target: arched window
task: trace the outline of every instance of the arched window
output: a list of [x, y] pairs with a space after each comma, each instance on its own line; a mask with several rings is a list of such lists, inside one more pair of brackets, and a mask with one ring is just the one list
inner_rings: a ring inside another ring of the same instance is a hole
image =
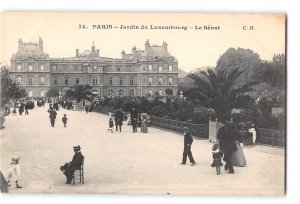
[[163, 95], [163, 91], [160, 89], [158, 92], [161, 97]]
[[108, 96], [113, 96], [113, 90], [111, 88], [108, 92]]
[[33, 96], [33, 91], [31, 90], [28, 91], [28, 96], [31, 97]]
[[130, 96], [134, 96], [134, 90], [132, 88], [129, 93], [130, 93]]
[[168, 95], [172, 96], [173, 94], [173, 90], [171, 89], [166, 89], [165, 92], [166, 95]]
[[148, 93], [151, 97], [152, 96], [152, 92], [153, 93], [151, 89], [149, 89]]
[[119, 92], [119, 96], [123, 96], [123, 92], [124, 93], [122, 89], [120, 89]]

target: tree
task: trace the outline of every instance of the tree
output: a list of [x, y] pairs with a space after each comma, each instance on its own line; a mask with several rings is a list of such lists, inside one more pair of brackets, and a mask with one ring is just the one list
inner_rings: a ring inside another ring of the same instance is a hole
[[256, 77], [262, 82], [264, 82], [269, 84], [273, 87], [283, 89], [285, 88], [286, 68], [285, 55], [283, 54], [277, 54], [279, 55], [274, 55], [274, 56], [271, 62], [266, 61], [262, 63], [263, 67], [262, 66], [262, 71], [257, 74], [260, 74]]
[[214, 109], [216, 116], [219, 120], [224, 121], [228, 119], [231, 112], [231, 109], [235, 107], [237, 96], [242, 95], [246, 92], [252, 90], [252, 86], [258, 82], [251, 82], [245, 83], [241, 85], [237, 85], [237, 81], [243, 72], [239, 68], [235, 68], [231, 71], [222, 68], [214, 70], [210, 69], [206, 71], [202, 71], [199, 75], [190, 75], [191, 78], [195, 79], [195, 84], [197, 85], [199, 101], [200, 100], [205, 102], [202, 104], [208, 108]]
[[66, 95], [67, 98], [76, 99], [78, 103], [79, 102], [82, 100], [86, 99], [90, 101], [92, 97], [92, 93], [91, 91], [92, 87], [89, 85], [73, 85], [75, 86], [71, 89], [67, 90]]
[[252, 81], [252, 79], [256, 74], [256, 73], [261, 71], [261, 60], [258, 54], [249, 49], [240, 48], [234, 49], [236, 48], [230, 48], [222, 55], [221, 55], [217, 62], [217, 64], [216, 68], [219, 69], [226, 69], [229, 71], [231, 71], [237, 68], [238, 68], [243, 72], [239, 78], [237, 79], [237, 83], [240, 83]]
[[10, 78], [8, 69], [5, 67], [1, 67], [1, 108], [3, 108], [10, 100], [14, 100], [26, 97], [27, 95], [26, 91], [24, 89], [20, 88], [18, 84]]
[[55, 97], [59, 96], [59, 90], [57, 88], [53, 87], [46, 93], [47, 98], [48, 97]]

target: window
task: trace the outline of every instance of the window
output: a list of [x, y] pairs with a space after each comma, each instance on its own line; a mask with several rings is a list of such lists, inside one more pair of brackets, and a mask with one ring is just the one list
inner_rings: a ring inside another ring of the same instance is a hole
[[88, 72], [92, 72], [92, 68], [90, 67], [88, 67]]
[[130, 85], [133, 85], [134, 84], [134, 80], [131, 76], [130, 81]]
[[169, 65], [169, 72], [172, 72], [173, 70], [173, 69], [172, 65]]
[[53, 65], [52, 68], [53, 71], [56, 71], [57, 69], [56, 65]]
[[123, 90], [121, 88], [119, 91], [119, 96], [123, 96]]
[[130, 96], [134, 96], [134, 90], [131, 89], [129, 93], [130, 93]]
[[40, 79], [40, 84], [44, 84], [45, 83], [45, 79], [44, 76], [41, 76]]
[[76, 64], [74, 67], [74, 71], [78, 71], [78, 66]]
[[29, 77], [28, 80], [28, 84], [31, 85], [33, 84], [33, 80], [32, 77]]
[[158, 78], [159, 82], [157, 83], [160, 85], [162, 85], [163, 81], [163, 79], [162, 78]]
[[44, 71], [44, 65], [41, 65], [40, 68], [41, 71]]
[[152, 71], [152, 65], [149, 65], [149, 71]]
[[114, 84], [112, 82], [112, 78], [109, 78], [109, 85], [110, 85]]
[[31, 63], [28, 67], [28, 70], [31, 71], [32, 71], [32, 65]]
[[148, 92], [149, 95], [152, 96], [152, 91], [151, 88]]
[[148, 84], [151, 85], [152, 85], [152, 77], [148, 78]]
[[162, 65], [159, 65], [159, 72], [162, 72]]
[[172, 78], [169, 78], [168, 82], [170, 86], [171, 85], [174, 84], [172, 82]]
[[161, 90], [158, 91], [158, 92], [161, 97], [163, 95], [163, 91]]
[[80, 79], [78, 78], [76, 78], [76, 84], [79, 84], [80, 83]]
[[132, 66], [128, 66], [127, 68], [128, 72], [132, 72]]
[[117, 71], [120, 71], [121, 70], [121, 66], [117, 66]]
[[17, 70], [20, 71], [21, 71], [21, 65], [19, 65], [21, 64], [17, 65]]
[[21, 76], [17, 76], [17, 83], [21, 84], [22, 83], [22, 79]]
[[57, 80], [58, 79], [54, 78], [54, 84], [57, 85]]
[[111, 88], [108, 92], [109, 97], [110, 96], [113, 96], [113, 90]]
[[43, 90], [40, 91], [40, 96], [43, 97], [45, 96], [45, 91]]
[[97, 85], [98, 83], [98, 78], [95, 76], [94, 75], [92, 82], [93, 85]]
[[68, 85], [68, 78], [65, 78], [65, 85]]
[[31, 90], [28, 91], [28, 96], [31, 97], [33, 96], [33, 91]]
[[123, 78], [120, 78], [120, 85], [123, 85]]

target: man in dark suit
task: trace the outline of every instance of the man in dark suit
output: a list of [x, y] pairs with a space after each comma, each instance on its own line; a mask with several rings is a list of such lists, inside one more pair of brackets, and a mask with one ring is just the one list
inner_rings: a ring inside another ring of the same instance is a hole
[[72, 161], [68, 162], [70, 163], [65, 163], [65, 165], [60, 167], [60, 169], [65, 175], [67, 179], [66, 184], [70, 184], [73, 178], [73, 173], [74, 175], [75, 170], [79, 170], [80, 169], [83, 162], [84, 156], [82, 155], [80, 146], [74, 146], [73, 148], [75, 153], [73, 157]]
[[228, 173], [233, 174], [234, 174], [234, 169], [231, 161], [232, 153], [236, 151], [237, 151], [237, 149], [235, 141], [236, 137], [236, 133], [233, 126], [229, 123], [225, 124], [222, 124], [222, 126], [219, 130], [217, 136], [217, 138], [219, 142], [221, 151], [224, 153], [224, 158], [222, 159], [226, 162], [225, 167], [225, 171], [229, 170]]
[[131, 124], [133, 128], [133, 132], [137, 132], [137, 124], [138, 114], [135, 108], [133, 108], [130, 114]]
[[118, 127], [121, 133], [121, 128], [123, 124], [124, 114], [121, 110], [122, 109], [118, 109], [115, 114], [115, 119], [116, 131], [118, 131]]
[[190, 133], [189, 132], [187, 127], [184, 127], [184, 148], [182, 162], [181, 164], [184, 165], [186, 164], [187, 157], [188, 157], [190, 161], [192, 166], [194, 166], [196, 164], [192, 155], [191, 148], [192, 142], [193, 144], [193, 139]]
[[48, 111], [51, 124], [52, 127], [54, 127], [55, 123], [55, 121], [57, 113], [54, 109], [55, 108], [51, 107], [50, 108]]

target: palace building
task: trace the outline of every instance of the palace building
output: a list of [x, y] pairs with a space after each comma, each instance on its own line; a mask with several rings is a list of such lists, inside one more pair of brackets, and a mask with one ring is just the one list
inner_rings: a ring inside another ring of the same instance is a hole
[[149, 40], [145, 41], [145, 49], [141, 50], [133, 47], [130, 54], [126, 54], [124, 50], [121, 53], [121, 58], [115, 58], [102, 57], [99, 49], [95, 49], [94, 42], [90, 50], [80, 52], [78, 48], [75, 51], [75, 56], [64, 58], [52, 58], [43, 51], [43, 41], [41, 37], [37, 43], [18, 41], [18, 50], [11, 58], [11, 67], [10, 72], [13, 79], [19, 83], [19, 85], [27, 91], [29, 97], [44, 97], [51, 87], [55, 87], [64, 94], [67, 90], [71, 88], [76, 84], [80, 84], [84, 85], [89, 84], [92, 88], [93, 94], [100, 97], [109, 96], [145, 96], [156, 92], [161, 95], [177, 95], [178, 75], [178, 60], [168, 52], [168, 46], [166, 42], [161, 45], [150, 45]]

